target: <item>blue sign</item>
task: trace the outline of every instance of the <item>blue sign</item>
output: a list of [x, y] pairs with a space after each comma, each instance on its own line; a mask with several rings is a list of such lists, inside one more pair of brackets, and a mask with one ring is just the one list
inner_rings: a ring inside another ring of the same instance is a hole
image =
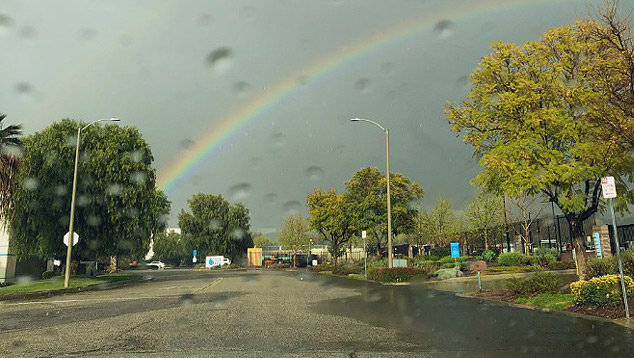
[[452, 258], [456, 258], [460, 257], [459, 243], [455, 242], [451, 242], [450, 244], [451, 252], [451, 256]]
[[602, 257], [601, 245], [600, 238], [600, 234], [597, 232], [593, 232], [592, 236], [594, 241], [594, 244], [595, 248], [597, 257]]
[[193, 251], [193, 255], [194, 257], [197, 256], [197, 250], [194, 249]]

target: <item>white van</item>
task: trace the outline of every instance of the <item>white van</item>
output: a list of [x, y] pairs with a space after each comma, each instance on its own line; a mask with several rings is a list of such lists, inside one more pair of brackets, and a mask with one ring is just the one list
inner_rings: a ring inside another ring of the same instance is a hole
[[211, 268], [220, 266], [229, 265], [231, 264], [231, 261], [223, 256], [207, 256], [206, 258], [205, 265], [206, 263], [206, 268]]

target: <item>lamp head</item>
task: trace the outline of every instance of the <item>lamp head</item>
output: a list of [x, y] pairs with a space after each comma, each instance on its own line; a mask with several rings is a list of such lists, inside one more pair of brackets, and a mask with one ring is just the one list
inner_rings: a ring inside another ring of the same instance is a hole
[[113, 117], [113, 118], [108, 119], [108, 121], [114, 122], [118, 122], [121, 120], [118, 118]]

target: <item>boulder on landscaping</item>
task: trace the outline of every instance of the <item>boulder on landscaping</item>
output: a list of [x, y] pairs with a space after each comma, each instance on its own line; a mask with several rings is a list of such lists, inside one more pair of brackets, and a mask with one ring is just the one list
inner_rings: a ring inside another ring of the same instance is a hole
[[485, 261], [481, 260], [479, 261], [475, 261], [469, 264], [469, 271], [483, 271], [487, 269], [487, 265]]
[[459, 267], [454, 267], [450, 268], [440, 269], [435, 272], [435, 275], [441, 280], [443, 280], [451, 278], [459, 277], [463, 275]]

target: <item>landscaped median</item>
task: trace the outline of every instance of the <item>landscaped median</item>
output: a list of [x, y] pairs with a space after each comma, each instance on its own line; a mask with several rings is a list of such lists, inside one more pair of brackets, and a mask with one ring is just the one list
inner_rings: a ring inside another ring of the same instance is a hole
[[64, 288], [64, 276], [55, 276], [51, 278], [17, 283], [0, 287], [0, 300], [17, 297], [30, 296], [35, 296], [78, 291], [84, 288], [91, 286], [109, 284], [123, 284], [136, 281], [140, 281], [143, 277], [139, 275], [114, 273], [115, 274], [108, 274], [92, 276], [72, 276], [69, 283], [69, 288]]

